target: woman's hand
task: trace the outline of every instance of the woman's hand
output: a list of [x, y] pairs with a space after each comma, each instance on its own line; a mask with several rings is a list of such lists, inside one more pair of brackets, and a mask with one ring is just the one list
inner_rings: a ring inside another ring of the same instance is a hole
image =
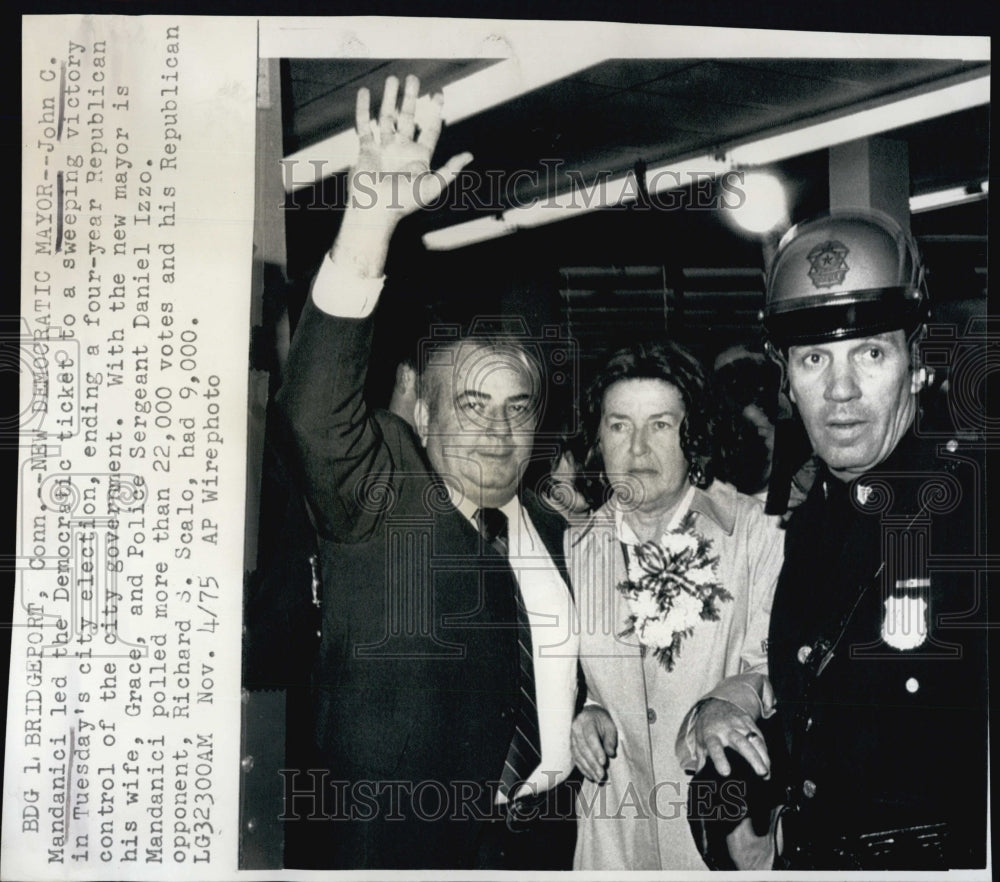
[[607, 764], [617, 753], [618, 733], [612, 718], [604, 708], [597, 705], [588, 705], [583, 708], [573, 721], [571, 732], [571, 748], [573, 760], [587, 778], [596, 783], [600, 783], [605, 777]]
[[729, 747], [735, 750], [747, 760], [757, 774], [766, 779], [770, 773], [770, 761], [763, 735], [752, 718], [734, 703], [720, 699], [709, 698], [697, 709], [693, 731], [695, 736], [697, 769], [701, 769], [708, 758], [712, 759], [719, 774], [725, 777], [731, 773], [731, 767], [725, 755], [725, 748]]

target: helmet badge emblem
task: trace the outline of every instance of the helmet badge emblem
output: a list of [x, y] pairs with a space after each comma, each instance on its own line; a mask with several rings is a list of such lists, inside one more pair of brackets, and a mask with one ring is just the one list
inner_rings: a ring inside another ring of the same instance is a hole
[[828, 240], [814, 247], [807, 256], [810, 263], [809, 276], [816, 288], [831, 287], [842, 283], [849, 269], [845, 259], [850, 250], [841, 242], [834, 240]]

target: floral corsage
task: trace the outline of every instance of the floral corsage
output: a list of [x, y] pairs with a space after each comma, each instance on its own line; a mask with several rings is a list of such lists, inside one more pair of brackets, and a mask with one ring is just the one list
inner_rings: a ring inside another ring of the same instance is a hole
[[645, 653], [649, 649], [668, 671], [673, 670], [683, 638], [690, 635], [699, 621], [717, 621], [720, 617], [719, 604], [732, 600], [732, 595], [718, 583], [716, 575], [718, 556], [710, 556], [711, 542], [693, 531], [693, 515], [688, 514], [676, 530], [665, 535], [660, 543], [647, 542], [626, 549], [628, 579], [616, 586], [628, 601], [631, 612], [621, 636], [637, 635]]

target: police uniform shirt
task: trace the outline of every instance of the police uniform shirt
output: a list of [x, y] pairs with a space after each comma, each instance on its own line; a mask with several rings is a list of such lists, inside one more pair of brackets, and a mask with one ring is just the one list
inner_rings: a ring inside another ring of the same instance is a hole
[[884, 463], [854, 482], [841, 482], [823, 467], [806, 502], [794, 512], [787, 529], [785, 564], [775, 597], [769, 637], [770, 672], [791, 757], [791, 798], [800, 808], [798, 821], [809, 838], [828, 838], [923, 825], [948, 824], [952, 838], [947, 866], [981, 866], [985, 833], [986, 716], [985, 593], [970, 562], [982, 553], [978, 506], [982, 478], [974, 460], [952, 443], [921, 441], [911, 431]]

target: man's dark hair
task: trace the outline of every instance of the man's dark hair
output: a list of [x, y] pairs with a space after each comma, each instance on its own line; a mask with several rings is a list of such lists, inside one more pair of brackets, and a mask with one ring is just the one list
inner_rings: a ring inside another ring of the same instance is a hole
[[767, 487], [771, 469], [771, 455], [755, 424], [743, 413], [748, 406], [756, 406], [774, 427], [779, 417], [778, 395], [781, 382], [781, 371], [771, 359], [763, 361], [750, 357], [744, 357], [725, 364], [714, 372], [713, 385], [716, 395], [718, 409], [715, 435], [716, 461], [716, 477], [734, 485], [739, 491], [748, 494], [755, 494]]
[[722, 366], [715, 371], [713, 383], [717, 391], [728, 396], [734, 405], [741, 410], [750, 405], [757, 405], [773, 424], [778, 418], [778, 393], [782, 379], [780, 369], [769, 359], [763, 360], [747, 357], [737, 359]]
[[713, 438], [715, 415], [715, 408], [708, 377], [699, 361], [683, 348], [671, 342], [657, 342], [635, 343], [615, 352], [591, 380], [585, 395], [584, 429], [589, 451], [586, 465], [588, 470], [600, 467], [600, 453], [597, 442], [605, 392], [616, 382], [634, 379], [651, 379], [662, 380], [674, 386], [680, 394], [685, 408], [685, 415], [680, 427], [680, 446], [689, 467], [689, 479], [696, 487], [707, 488], [714, 478]]

